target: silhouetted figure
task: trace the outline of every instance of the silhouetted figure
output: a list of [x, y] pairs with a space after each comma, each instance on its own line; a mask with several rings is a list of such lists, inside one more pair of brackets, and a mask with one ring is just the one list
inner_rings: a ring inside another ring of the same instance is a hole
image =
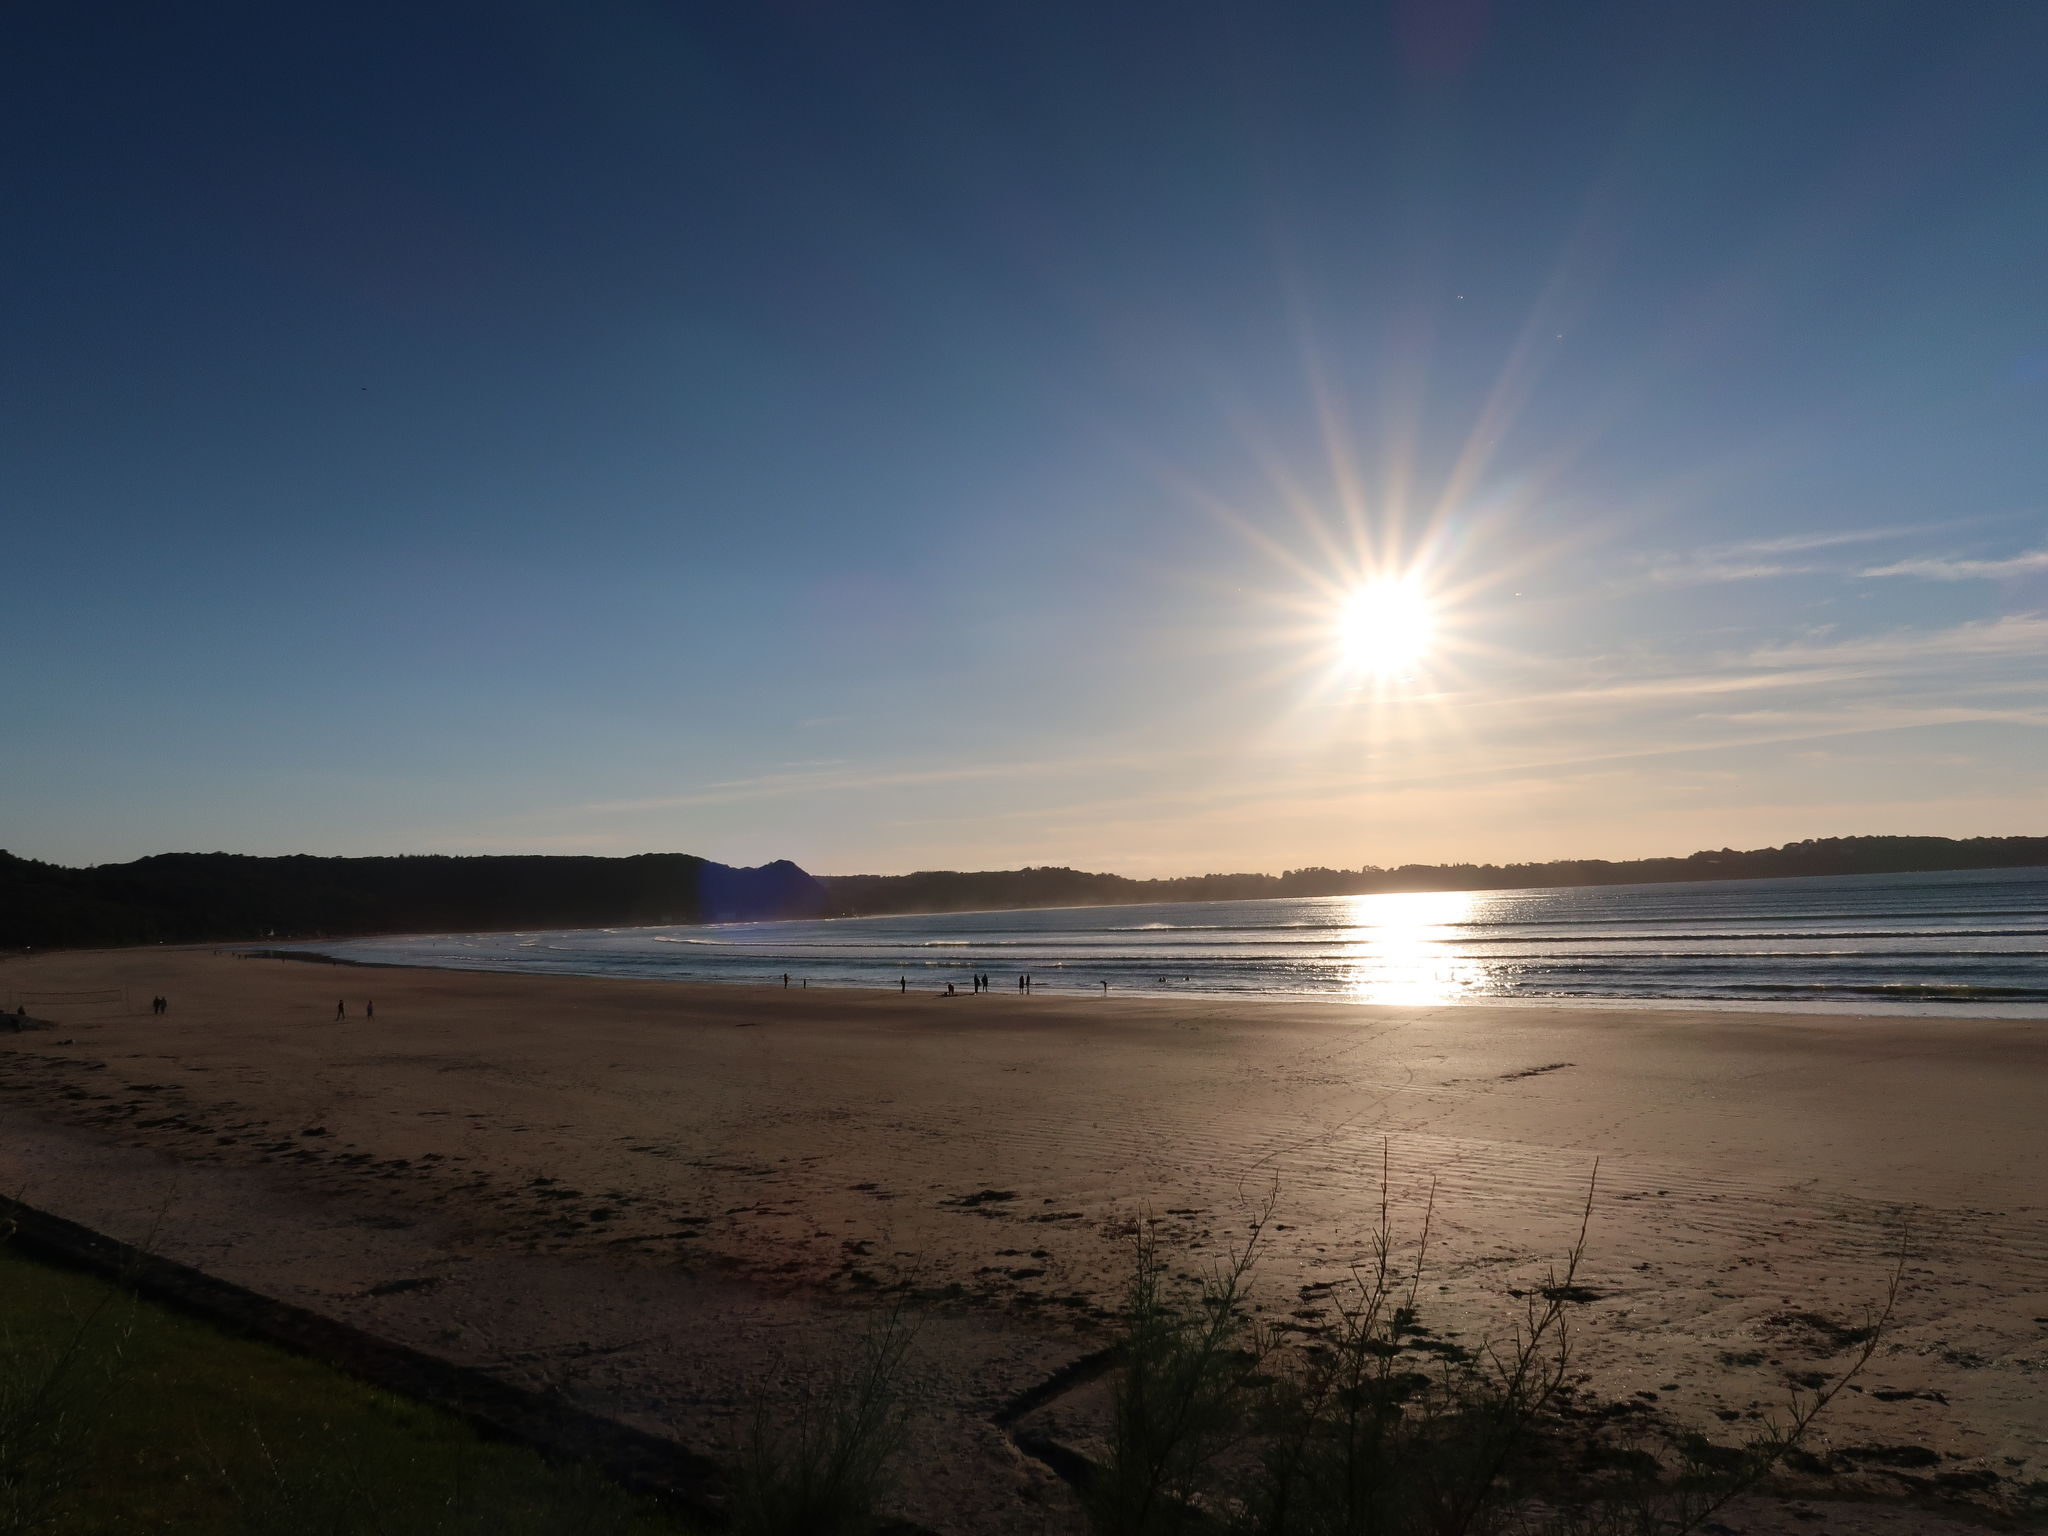
[[334, 1016], [337, 1021], [345, 1018], [345, 1001], [338, 999], [335, 1016]]
[[1105, 980], [1101, 982], [1102, 990], [1105, 996], [1109, 988], [1109, 983]]
[[782, 978], [782, 985], [784, 989], [788, 989], [790, 982], [790, 978], [789, 973], [783, 973]]
[[1026, 990], [1027, 979], [1024, 975], [1020, 974], [1018, 984], [1020, 993]]
[[365, 1008], [365, 1015], [366, 1019], [374, 1019], [374, 1001], [366, 1001]]
[[955, 985], [949, 981], [946, 986], [946, 996], [957, 996]]
[[899, 991], [903, 993], [907, 993], [907, 976], [899, 976]]

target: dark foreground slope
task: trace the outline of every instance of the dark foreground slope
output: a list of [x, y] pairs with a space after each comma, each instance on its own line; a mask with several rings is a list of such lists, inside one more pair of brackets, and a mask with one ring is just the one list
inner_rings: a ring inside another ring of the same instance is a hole
[[820, 883], [788, 860], [741, 869], [682, 854], [649, 854], [620, 858], [560, 856], [413, 856], [382, 858], [260, 857], [224, 854], [164, 854], [122, 864], [72, 869], [0, 854], [0, 948], [87, 946], [435, 931], [475, 931], [687, 923], [822, 915], [831, 901]]
[[1324, 896], [1436, 890], [1490, 890], [1780, 877], [1897, 873], [2048, 865], [2048, 837], [1970, 838], [1869, 836], [1808, 840], [1768, 849], [1703, 851], [1690, 855], [1629, 861], [1575, 860], [1541, 863], [1368, 866], [1355, 870], [1307, 868], [1272, 874], [1222, 874], [1143, 880], [1058, 867], [979, 872], [926, 872], [897, 876], [827, 876], [822, 881], [838, 910], [858, 915]]

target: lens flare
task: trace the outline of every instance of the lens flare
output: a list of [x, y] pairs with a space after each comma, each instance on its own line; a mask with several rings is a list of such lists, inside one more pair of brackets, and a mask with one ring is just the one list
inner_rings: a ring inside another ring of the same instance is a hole
[[1342, 603], [1337, 620], [1338, 645], [1347, 663], [1358, 670], [1381, 675], [1397, 674], [1417, 664], [1428, 652], [1434, 626], [1431, 603], [1412, 581], [1374, 581], [1350, 594]]

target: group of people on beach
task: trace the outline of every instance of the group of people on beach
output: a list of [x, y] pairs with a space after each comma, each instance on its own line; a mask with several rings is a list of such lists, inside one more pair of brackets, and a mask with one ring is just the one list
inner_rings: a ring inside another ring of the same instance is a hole
[[161, 1015], [167, 1012], [168, 1002], [166, 997], [159, 995], [152, 998], [151, 1007], [153, 1015]]
[[[992, 990], [992, 977], [982, 973], [977, 973], [971, 977], [971, 992], [976, 993], [983, 993]], [[1033, 979], [1027, 974], [1020, 974], [1018, 981], [1019, 992], [1030, 992]], [[946, 988], [946, 996], [958, 995], [955, 983], [948, 982]], [[899, 978], [899, 989], [907, 992], [907, 978]]]
[[[346, 1017], [345, 999], [337, 999], [336, 1011], [334, 1017], [338, 1021]], [[374, 1002], [366, 1000], [364, 1007], [364, 1018], [373, 1020], [375, 1016]]]

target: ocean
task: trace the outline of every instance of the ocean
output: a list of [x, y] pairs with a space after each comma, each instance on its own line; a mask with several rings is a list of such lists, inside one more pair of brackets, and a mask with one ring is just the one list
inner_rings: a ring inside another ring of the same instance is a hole
[[1028, 972], [1039, 992], [1232, 996], [1309, 998], [1401, 1006], [1547, 1001], [2048, 1018], [2048, 867], [2008, 870], [1094, 907], [669, 927], [395, 937], [307, 944], [306, 949], [354, 960], [457, 968], [738, 983], [906, 988], [930, 992], [986, 972], [1003, 991]]

